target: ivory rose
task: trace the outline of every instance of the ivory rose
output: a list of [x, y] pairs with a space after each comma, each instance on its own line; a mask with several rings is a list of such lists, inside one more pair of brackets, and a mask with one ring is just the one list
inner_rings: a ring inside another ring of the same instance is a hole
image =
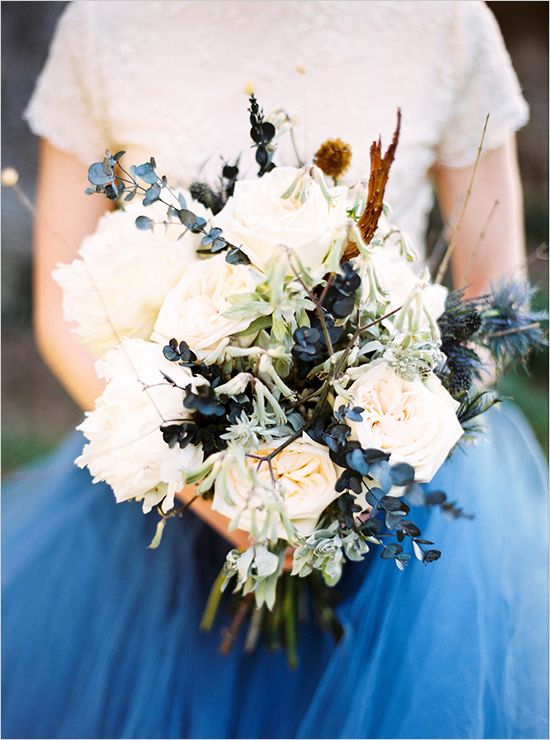
[[[407, 381], [398, 376], [385, 361], [379, 359], [364, 368], [346, 392], [351, 399], [352, 406], [362, 407], [361, 422], [346, 420], [352, 430], [352, 438], [357, 439], [363, 448], [376, 448], [391, 454], [391, 463], [404, 462], [414, 466], [416, 480], [426, 482], [431, 480], [463, 433], [462, 428], [456, 416], [458, 404], [444, 388], [438, 378], [433, 373], [425, 380]], [[336, 397], [334, 405], [336, 409], [349, 402], [342, 397]]]
[[[164, 226], [158, 223], [152, 230], [142, 231], [135, 226], [136, 216], [145, 215], [159, 222], [166, 218], [166, 208], [160, 202], [147, 207], [133, 203], [120, 210], [106, 214], [100, 219], [95, 233], [85, 238], [79, 250], [79, 257], [71, 263], [58, 265], [52, 275], [63, 291], [63, 307], [65, 320], [76, 323], [75, 333], [95, 357], [100, 357], [125, 337], [149, 339], [161, 305], [167, 293], [197, 258], [195, 250], [200, 245], [200, 236], [188, 232], [181, 240], [175, 241], [184, 228], [180, 225]], [[188, 204], [198, 215], [205, 216], [208, 212], [199, 204], [187, 197]]]
[[161, 372], [167, 373], [179, 386], [194, 386], [205, 381], [193, 377], [189, 370], [165, 359], [160, 345], [131, 338], [106, 354], [96, 365], [98, 375], [107, 381], [107, 386], [79, 428], [88, 440], [82, 454], [75, 462], [81, 467], [88, 467], [96, 482], [105, 480], [111, 487], [118, 502], [133, 499], [142, 500], [145, 513], [164, 499], [163, 508], [167, 510], [173, 506], [174, 495], [185, 483], [185, 470], [200, 464], [203, 457], [201, 448], [191, 445], [181, 449], [177, 446], [171, 449], [163, 440], [160, 428], [162, 421], [187, 418], [192, 414], [183, 408], [184, 391], [165, 382]]
[[[222, 228], [226, 238], [241, 248], [258, 268], [264, 269], [271, 258], [280, 253], [283, 246], [295, 252], [304, 266], [315, 270], [322, 264], [339, 223], [346, 218], [346, 200], [347, 188], [340, 187], [328, 189], [332, 199], [331, 203], [327, 200], [320, 185], [305, 171], [289, 167], [279, 167], [259, 179], [242, 180], [236, 183], [234, 195], [215, 219], [215, 223]], [[302, 188], [303, 201], [293, 197], [282, 198], [300, 175], [303, 179], [296, 189]]]
[[[385, 310], [389, 312], [402, 306], [418, 284], [419, 278], [404, 258], [391, 247], [381, 247], [373, 250], [371, 259], [381, 284], [387, 293], [389, 303]], [[432, 317], [435, 321], [444, 311], [448, 291], [446, 287], [430, 283], [423, 290], [423, 304]], [[428, 323], [427, 317], [423, 317], [421, 328], [427, 327]], [[365, 279], [363, 283], [363, 291], [365, 291], [369, 282]]]
[[[317, 443], [304, 434], [300, 438], [290, 444], [272, 459], [272, 467], [275, 478], [280, 485], [289, 519], [301, 534], [308, 535], [313, 532], [321, 514], [330, 503], [340, 495], [334, 490], [339, 473], [329, 456], [328, 448]], [[250, 479], [243, 475], [239, 466], [228, 466], [225, 481], [233, 503], [229, 504], [222, 495], [220, 482], [216, 482], [212, 509], [231, 519], [246, 506], [247, 496], [250, 490]], [[267, 464], [262, 464], [257, 472], [260, 482], [268, 489], [271, 485], [271, 478]], [[250, 531], [251, 525], [251, 512], [245, 509], [237, 524], [241, 530]], [[257, 455], [266, 455], [285, 441], [281, 438], [276, 444], [253, 451]], [[250, 459], [248, 463], [251, 467], [257, 467], [257, 461]], [[261, 511], [256, 513], [258, 522], [262, 522]]]
[[244, 330], [249, 324], [251, 320], [237, 320], [225, 317], [224, 313], [231, 305], [228, 300], [230, 296], [253, 291], [256, 283], [254, 272], [248, 267], [228, 264], [223, 253], [196, 263], [188, 269], [175, 287], [168, 293], [160, 310], [152, 337], [154, 341], [166, 343], [175, 338], [179, 341], [184, 340], [197, 355], [199, 359], [216, 361], [225, 347], [229, 344], [230, 336]]

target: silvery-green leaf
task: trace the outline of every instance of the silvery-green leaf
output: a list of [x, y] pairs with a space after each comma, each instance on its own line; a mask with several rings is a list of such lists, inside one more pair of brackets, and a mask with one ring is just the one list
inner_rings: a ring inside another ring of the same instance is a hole
[[277, 570], [279, 563], [279, 557], [270, 551], [263, 545], [257, 545], [255, 548], [255, 557], [254, 562], [257, 573], [260, 577], [266, 577], [272, 575]]
[[156, 528], [155, 533], [147, 549], [156, 549], [160, 545], [164, 529], [166, 524], [166, 520], [162, 517], [157, 524]]
[[275, 603], [277, 582], [278, 580], [278, 572], [267, 578], [261, 580], [257, 585], [255, 590], [256, 606], [259, 607], [265, 604], [270, 611]]
[[249, 574], [249, 571], [254, 558], [254, 550], [250, 547], [241, 554], [237, 562], [237, 570], [239, 581], [245, 582]]
[[243, 337], [256, 334], [261, 330], [270, 326], [271, 324], [271, 318], [268, 316], [260, 316], [252, 321], [248, 327], [237, 333], [231, 336], [238, 337]]
[[335, 561], [337, 560], [332, 560], [326, 565], [322, 572], [323, 578], [325, 582], [328, 586], [335, 586], [339, 581], [341, 576], [342, 570], [341, 562]]
[[274, 338], [278, 341], [283, 341], [287, 333], [287, 324], [279, 317], [273, 315], [272, 322], [272, 334]]
[[219, 465], [219, 454], [216, 454], [209, 457], [200, 465], [187, 471], [185, 481], [188, 484], [196, 483], [210, 473], [210, 472], [215, 465]]

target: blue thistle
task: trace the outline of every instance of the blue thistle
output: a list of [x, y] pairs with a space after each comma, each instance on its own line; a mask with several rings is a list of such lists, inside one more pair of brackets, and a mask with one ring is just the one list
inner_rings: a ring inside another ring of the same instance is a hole
[[471, 343], [476, 341], [476, 336], [482, 324], [478, 300], [464, 300], [464, 290], [457, 290], [449, 294], [446, 301], [445, 312], [439, 317], [438, 322], [441, 335], [441, 349], [447, 359], [445, 366], [438, 373], [442, 381], [453, 397], [458, 399], [462, 398], [463, 394], [469, 392], [474, 381], [480, 378], [483, 364], [477, 352], [472, 348]]
[[530, 304], [535, 290], [527, 281], [510, 280], [503, 281], [492, 287], [486, 305], [481, 313], [482, 323], [479, 335], [480, 340], [490, 351], [499, 367], [519, 363], [525, 367], [529, 354], [534, 350], [540, 349], [548, 344], [546, 336], [540, 323], [548, 319], [548, 314], [543, 311], [533, 311]]

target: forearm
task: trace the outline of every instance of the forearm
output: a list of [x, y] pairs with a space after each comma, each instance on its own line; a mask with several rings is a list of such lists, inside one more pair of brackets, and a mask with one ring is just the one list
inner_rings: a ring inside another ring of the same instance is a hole
[[[56, 149], [44, 139], [41, 144], [34, 241], [34, 327], [37, 346], [46, 363], [74, 400], [85, 410], [92, 409], [96, 398], [101, 394], [104, 386], [95, 373], [93, 357], [82, 345], [69, 324], [63, 320], [62, 291], [52, 278], [52, 272], [59, 263], [69, 263], [76, 258], [83, 239], [96, 230], [98, 220], [112, 205], [103, 198], [85, 196], [84, 192], [87, 182], [87, 168], [72, 156]], [[248, 535], [240, 531], [228, 532], [228, 519], [211, 510], [210, 503], [200, 498], [190, 504], [193, 511], [235, 546], [244, 549], [249, 545]], [[196, 498], [195, 486], [187, 486], [178, 497], [186, 504]]]
[[465, 196], [472, 177], [472, 168], [458, 169], [444, 168], [435, 171], [436, 187], [443, 217], [455, 230], [451, 264], [453, 283], [455, 287], [464, 287], [468, 296], [480, 295], [499, 279], [522, 275], [525, 271], [525, 249], [522, 193], [514, 139], [511, 139], [506, 145], [497, 150], [487, 153], [482, 159], [474, 175], [471, 193], [461, 221], [457, 223]]
[[70, 331], [70, 327], [59, 317], [51, 317], [51, 310], [35, 310], [34, 327], [36, 344], [42, 357], [52, 372], [59, 380], [67, 392], [83, 410], [91, 410], [94, 404], [94, 400], [103, 392], [104, 383], [97, 377], [94, 367], [94, 359], [80, 343], [75, 334]]
[[231, 531], [228, 530], [229, 521], [226, 517], [212, 510], [211, 503], [197, 496], [196, 490], [196, 486], [187, 486], [177, 494], [177, 498], [184, 504], [188, 504], [190, 509], [204, 521], [226, 539], [235, 547], [242, 550], [246, 549], [250, 544], [250, 540], [247, 533], [238, 529]]
[[86, 168], [73, 157], [56, 149], [46, 141], [42, 141], [40, 151], [40, 162], [34, 231], [33, 298], [34, 330], [37, 346], [46, 363], [75, 401], [85, 410], [92, 409], [94, 399], [102, 392], [102, 384], [95, 374], [94, 359], [82, 345], [63, 318], [61, 289], [52, 279], [52, 271], [60, 263], [69, 263], [76, 258], [82, 240], [94, 231], [98, 220], [111, 206], [104, 199], [87, 197], [84, 193], [87, 181]]

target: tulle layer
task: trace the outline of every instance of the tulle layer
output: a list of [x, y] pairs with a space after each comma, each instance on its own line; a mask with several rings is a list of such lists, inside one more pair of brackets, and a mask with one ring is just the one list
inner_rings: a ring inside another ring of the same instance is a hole
[[430, 485], [457, 500], [475, 519], [450, 521], [437, 511], [418, 510], [415, 520], [443, 552], [441, 560], [426, 567], [414, 560], [403, 574], [376, 551], [348, 569], [340, 587], [344, 598], [337, 609], [346, 633], [338, 646], [312, 623], [301, 627], [299, 669], [289, 671], [283, 654], [260, 648], [250, 655], [242, 652], [240, 643], [228, 657], [219, 654], [219, 628], [208, 634], [197, 629], [208, 594], [228, 548], [225, 542], [191, 513], [168, 525], [160, 549], [146, 550], [156, 523], [155, 515], [143, 516], [137, 504], [116, 505], [108, 487], [92, 485], [89, 476], [71, 463], [82, 447], [82, 437], [74, 435], [50, 459], [14, 476], [3, 491], [3, 738], [518, 738], [547, 737], [547, 486], [542, 458], [527, 424], [514, 408], [488, 412], [486, 439], [454, 455]]

